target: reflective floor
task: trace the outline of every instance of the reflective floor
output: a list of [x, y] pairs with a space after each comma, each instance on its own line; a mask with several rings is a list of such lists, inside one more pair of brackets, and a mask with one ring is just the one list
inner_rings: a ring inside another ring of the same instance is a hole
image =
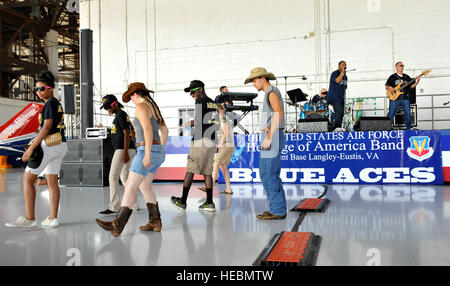
[[[163, 224], [162, 233], [140, 232], [137, 227], [145, 224], [147, 219], [147, 209], [134, 212], [121, 236], [117, 238], [101, 229], [94, 221], [100, 210], [107, 208], [109, 197], [109, 188], [61, 188], [60, 227], [53, 229], [12, 229], [4, 226], [5, 222], [11, 221], [24, 214], [24, 202], [21, 186], [22, 168], [0, 173], [0, 265], [182, 265], [241, 265], [246, 266], [251, 265], [275, 233], [292, 230], [299, 213], [289, 212], [286, 220], [261, 222], [254, 216], [269, 208], [261, 185], [233, 185], [233, 196], [219, 194], [223, 184], [213, 191], [217, 210], [214, 214], [203, 214], [197, 210], [205, 195], [196, 188], [202, 184], [195, 183], [191, 190], [187, 211], [183, 213], [174, 208], [169, 201], [171, 195], [181, 195], [182, 183], [163, 183], [153, 185], [159, 201]], [[308, 214], [301, 225], [299, 231], [313, 232], [323, 238], [316, 265], [450, 265], [450, 186], [398, 186], [330, 185], [326, 197], [330, 199], [331, 203], [326, 213]], [[325, 189], [319, 185], [291, 185], [285, 184], [288, 207], [294, 207], [302, 198], [319, 196]], [[40, 185], [36, 205], [38, 224], [49, 214], [48, 189]], [[141, 207], [146, 208], [141, 194], [137, 197]]]

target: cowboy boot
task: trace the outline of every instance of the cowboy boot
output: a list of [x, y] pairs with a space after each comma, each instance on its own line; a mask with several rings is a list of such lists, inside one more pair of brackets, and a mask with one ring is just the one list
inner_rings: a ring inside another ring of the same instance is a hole
[[105, 230], [107, 231], [111, 231], [113, 230], [112, 221], [110, 222], [103, 221], [99, 219], [96, 219], [97, 224]]
[[113, 230], [111, 231], [112, 235], [116, 237], [120, 235], [124, 228], [128, 220], [132, 213], [132, 211], [130, 208], [122, 206], [119, 210], [117, 215], [115, 219], [112, 223]]
[[149, 222], [144, 226], [139, 227], [140, 230], [145, 231], [151, 231], [160, 232], [162, 227], [162, 223], [159, 210], [159, 206], [157, 202], [157, 204], [147, 203], [147, 206], [149, 214]]

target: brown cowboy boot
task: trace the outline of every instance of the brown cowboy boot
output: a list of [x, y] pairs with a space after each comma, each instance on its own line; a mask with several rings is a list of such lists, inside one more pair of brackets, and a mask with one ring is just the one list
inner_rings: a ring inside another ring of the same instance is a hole
[[105, 230], [107, 231], [111, 231], [113, 230], [112, 221], [110, 222], [103, 221], [99, 219], [96, 219], [97, 224]]
[[111, 230], [112, 235], [116, 237], [120, 235], [124, 228], [128, 220], [132, 213], [132, 211], [130, 208], [122, 206], [119, 210], [117, 215], [115, 219], [112, 223], [112, 228], [113, 226], [112, 232]]
[[147, 206], [149, 214], [149, 222], [144, 226], [139, 227], [140, 230], [145, 231], [151, 231], [160, 232], [162, 227], [162, 223], [159, 210], [159, 206], [157, 202], [157, 204], [147, 203]]

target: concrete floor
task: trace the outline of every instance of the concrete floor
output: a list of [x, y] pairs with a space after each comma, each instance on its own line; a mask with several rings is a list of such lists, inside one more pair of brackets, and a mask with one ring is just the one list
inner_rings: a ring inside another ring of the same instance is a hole
[[[286, 221], [260, 221], [255, 216], [269, 208], [261, 184], [231, 185], [235, 194], [231, 196], [218, 194], [218, 189], [213, 190], [217, 211], [213, 214], [203, 214], [197, 210], [206, 194], [196, 189], [202, 184], [195, 183], [191, 191], [186, 212], [180, 212], [171, 205], [169, 196], [181, 194], [182, 183], [158, 183], [153, 185], [159, 201], [163, 224], [162, 233], [140, 232], [137, 227], [146, 223], [147, 213], [142, 196], [137, 196], [142, 210], [134, 212], [121, 236], [117, 238], [101, 229], [95, 222], [99, 212], [107, 207], [109, 199], [109, 188], [61, 188], [60, 227], [53, 229], [42, 229], [39, 224], [50, 212], [47, 186], [39, 186], [36, 204], [38, 227], [33, 229], [13, 229], [5, 227], [3, 223], [11, 221], [24, 214], [24, 202], [21, 184], [22, 169], [13, 169], [0, 173], [0, 265], [139, 265], [189, 266], [193, 265], [242, 266], [251, 265], [274, 234], [283, 231], [291, 231], [299, 213], [289, 212]], [[326, 197], [330, 199], [331, 203], [326, 213], [308, 214], [301, 225], [299, 231], [313, 232], [323, 238], [316, 265], [450, 265], [450, 186], [370, 185], [330, 185]], [[287, 203], [290, 209], [305, 197], [318, 197], [324, 188], [319, 185], [293, 185], [285, 184]]]

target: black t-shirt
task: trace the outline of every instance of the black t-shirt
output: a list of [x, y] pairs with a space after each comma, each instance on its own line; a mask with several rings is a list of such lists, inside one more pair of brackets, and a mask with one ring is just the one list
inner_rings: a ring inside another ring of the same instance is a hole
[[59, 132], [61, 133], [63, 143], [66, 142], [65, 133], [64, 114], [62, 106], [59, 100], [52, 96], [45, 104], [39, 116], [39, 124], [41, 129], [44, 125], [44, 121], [48, 119], [53, 119], [53, 123], [51, 128], [48, 134], [53, 134]]
[[[407, 82], [411, 81], [411, 79], [407, 74], [403, 74], [403, 76], [397, 75], [399, 74], [393, 73], [388, 79], [385, 85], [387, 86], [396, 87], [399, 83], [403, 82], [407, 83]], [[404, 99], [409, 99], [409, 95], [411, 94], [411, 90], [410, 86], [407, 87], [401, 91], [405, 92], [397, 98], [401, 100]]]
[[204, 137], [215, 141], [215, 132], [218, 128], [219, 124], [215, 124], [215, 122], [218, 122], [217, 115], [217, 106], [213, 100], [207, 96], [198, 99], [195, 103], [195, 110], [194, 129], [193, 136], [192, 140], [198, 140]]
[[316, 94], [312, 99], [311, 102], [315, 104], [321, 102], [319, 103], [326, 104], [327, 104], [327, 97], [322, 98], [320, 95]]
[[134, 143], [131, 139], [131, 132], [133, 128], [131, 124], [131, 122], [126, 112], [120, 109], [115, 115], [111, 128], [111, 139], [114, 149], [124, 149], [124, 134], [123, 130], [127, 128], [130, 132], [130, 140], [129, 149], [135, 149], [135, 147]]

